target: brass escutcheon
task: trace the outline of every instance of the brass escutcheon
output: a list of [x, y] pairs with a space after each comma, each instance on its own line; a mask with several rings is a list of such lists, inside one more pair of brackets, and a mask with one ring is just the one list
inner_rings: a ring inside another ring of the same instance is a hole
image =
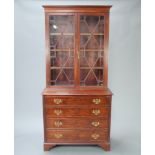
[[97, 110], [92, 110], [92, 113], [95, 115], [99, 115], [100, 114], [100, 110], [96, 109]]
[[93, 103], [96, 104], [98, 104], [102, 101], [100, 99], [96, 98], [97, 99], [93, 99]]
[[91, 137], [96, 140], [97, 139], [101, 136], [100, 135], [95, 133], [96, 134], [92, 134]]
[[91, 124], [96, 127], [100, 125], [100, 123], [98, 122], [92, 122]]
[[62, 103], [62, 99], [54, 99], [54, 103], [57, 104], [58, 104]]
[[58, 139], [63, 137], [63, 134], [56, 133], [58, 134], [54, 134], [54, 137]]
[[58, 115], [62, 114], [62, 110], [58, 109], [57, 109], [53, 111], [55, 112], [54, 113], [57, 115]]
[[54, 124], [57, 128], [58, 127], [62, 126], [63, 123], [60, 121], [55, 121]]

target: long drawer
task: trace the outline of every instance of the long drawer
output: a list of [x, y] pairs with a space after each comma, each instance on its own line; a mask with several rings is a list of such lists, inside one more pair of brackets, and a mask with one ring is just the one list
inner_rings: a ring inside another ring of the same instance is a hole
[[110, 112], [110, 108], [109, 107], [95, 108], [89, 108], [91, 107], [84, 108], [70, 107], [64, 108], [66, 107], [61, 107], [59, 108], [45, 108], [45, 114], [46, 118], [53, 117], [82, 117], [95, 116], [93, 117], [97, 116], [98, 118], [98, 116], [106, 118], [108, 118]]
[[89, 118], [47, 118], [46, 123], [46, 128], [61, 128], [59, 129], [64, 128], [70, 128], [74, 129], [81, 128], [97, 128], [95, 129], [102, 128], [108, 128], [108, 119], [106, 119], [102, 117], [100, 118], [94, 118], [96, 119], [92, 118], [88, 119]]
[[106, 131], [100, 130], [84, 130], [86, 129], [81, 130], [77, 129], [79, 130], [74, 129], [76, 130], [71, 129], [73, 130], [50, 130], [46, 129], [46, 142], [53, 142], [51, 143], [60, 142], [75, 142], [73, 143], [80, 142], [92, 142], [103, 141], [107, 141], [108, 139], [108, 135]]
[[70, 97], [64, 96], [44, 96], [46, 106], [47, 105], [77, 105], [75, 106], [80, 105], [109, 105], [111, 102], [111, 96], [68, 96]]

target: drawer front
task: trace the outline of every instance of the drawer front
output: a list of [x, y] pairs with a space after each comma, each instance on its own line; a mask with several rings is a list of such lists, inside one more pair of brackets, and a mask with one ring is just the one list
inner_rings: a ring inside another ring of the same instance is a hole
[[45, 96], [45, 104], [48, 105], [109, 105], [111, 100], [111, 96]]
[[46, 142], [53, 142], [51, 143], [58, 142], [75, 142], [73, 143], [78, 142], [93, 142], [102, 141], [106, 141], [108, 140], [108, 136], [107, 132], [106, 132], [102, 130], [90, 130], [92, 131], [88, 130], [46, 130]]
[[77, 107], [71, 108], [65, 108], [59, 107], [61, 108], [45, 108], [45, 115], [47, 118], [52, 117], [85, 117], [90, 116], [99, 117], [99, 116], [101, 117], [108, 118], [110, 110], [108, 107], [100, 108], [75, 108]]
[[97, 119], [91, 118], [92, 119], [84, 118], [48, 118], [46, 121], [46, 128], [76, 128], [74, 129], [81, 128], [97, 128], [95, 129], [102, 128], [108, 128], [108, 119], [102, 118], [102, 117]]

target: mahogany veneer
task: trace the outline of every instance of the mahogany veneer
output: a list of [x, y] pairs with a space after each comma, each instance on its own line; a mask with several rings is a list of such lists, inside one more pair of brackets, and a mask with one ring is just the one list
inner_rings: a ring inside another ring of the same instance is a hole
[[93, 145], [97, 145], [101, 147], [106, 151], [110, 151], [110, 133], [111, 111], [112, 92], [108, 88], [108, 53], [109, 31], [109, 11], [111, 6], [43, 6], [45, 11], [46, 51], [46, 87], [43, 92], [43, 106], [44, 128], [44, 150], [47, 151], [57, 145], [87, 145], [85, 144]]
[[63, 128], [70, 129], [77, 129], [84, 128], [91, 129], [89, 128], [99, 129], [101, 128], [108, 129], [108, 119], [104, 117], [95, 118], [93, 117], [89, 117], [89, 119], [85, 117], [81, 118], [83, 117], [78, 118], [80, 117], [74, 117], [70, 118], [47, 118], [46, 121], [46, 128], [49, 129], [59, 129]]

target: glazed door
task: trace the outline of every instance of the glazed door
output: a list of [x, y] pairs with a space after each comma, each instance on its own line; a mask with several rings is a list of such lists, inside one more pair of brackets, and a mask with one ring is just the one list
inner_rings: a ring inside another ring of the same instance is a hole
[[106, 73], [107, 69], [105, 53], [105, 34], [106, 36], [105, 29], [105, 14], [95, 14], [62, 13], [58, 13], [52, 14], [48, 15], [46, 20], [48, 23], [46, 28], [47, 32], [46, 36], [48, 36], [47, 40], [49, 40], [47, 47], [48, 48], [47, 61], [47, 85], [54, 86], [65, 86], [63, 87], [74, 86], [104, 86], [107, 81]]
[[57, 14], [53, 15], [53, 14], [48, 16], [49, 24], [49, 35], [50, 61], [49, 59], [50, 66], [49, 64], [50, 70], [50, 85], [53, 86], [70, 86], [74, 85], [75, 80], [74, 75], [75, 70], [74, 68], [75, 64], [74, 66], [75, 42], [75, 15], [73, 14]]
[[79, 80], [80, 86], [103, 86], [104, 84], [104, 24], [105, 18], [104, 20], [104, 15], [100, 14], [80, 14], [79, 17], [79, 29], [80, 33], [79, 42], [79, 53], [80, 57], [79, 64]]

